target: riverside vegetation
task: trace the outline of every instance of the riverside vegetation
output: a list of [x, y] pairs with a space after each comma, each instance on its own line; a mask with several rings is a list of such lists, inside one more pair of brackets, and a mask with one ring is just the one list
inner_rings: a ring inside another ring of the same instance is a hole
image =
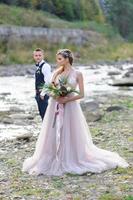
[[8, 37], [5, 39], [0, 38], [0, 64], [21, 63], [21, 64], [28, 63], [32, 63], [32, 53], [33, 49], [39, 46], [40, 47], [46, 50], [46, 55], [47, 59], [51, 62], [55, 62], [55, 53], [58, 48], [71, 48], [75, 55], [75, 59], [77, 63], [82, 63], [97, 62], [115, 60], [115, 61], [122, 60], [132, 60], [133, 56], [132, 52], [133, 50], [133, 43], [125, 41], [112, 27], [103, 20], [88, 20], [72, 22], [61, 19], [49, 13], [42, 11], [35, 11], [31, 9], [22, 8], [14, 6], [10, 6], [2, 4], [0, 4], [0, 24], [5, 26], [9, 26], [13, 25], [20, 26], [45, 27], [50, 28], [54, 28], [76, 29], [88, 30], [101, 34], [101, 36], [98, 42], [97, 35], [94, 37], [90, 37], [86, 44], [82, 45], [74, 45], [70, 43], [57, 43], [53, 45], [51, 40], [51, 43], [39, 38], [31, 41], [26, 41], [23, 37], [23, 40], [9, 39]]

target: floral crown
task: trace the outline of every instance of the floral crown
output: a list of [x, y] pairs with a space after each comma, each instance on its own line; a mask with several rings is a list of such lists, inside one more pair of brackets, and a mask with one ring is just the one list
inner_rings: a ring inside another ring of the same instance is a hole
[[68, 50], [60, 50], [56, 53], [59, 54], [61, 54], [66, 57], [72, 57], [72, 53]]

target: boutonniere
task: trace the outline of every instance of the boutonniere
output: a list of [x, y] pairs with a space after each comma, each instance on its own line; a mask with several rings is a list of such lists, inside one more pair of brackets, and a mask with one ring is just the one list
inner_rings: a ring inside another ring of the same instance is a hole
[[40, 69], [38, 68], [36, 72], [38, 74], [40, 74]]

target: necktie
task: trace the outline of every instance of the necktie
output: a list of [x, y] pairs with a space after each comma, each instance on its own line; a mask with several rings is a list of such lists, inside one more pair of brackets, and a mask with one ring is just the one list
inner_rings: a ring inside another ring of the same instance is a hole
[[39, 67], [39, 63], [36, 63], [36, 67]]

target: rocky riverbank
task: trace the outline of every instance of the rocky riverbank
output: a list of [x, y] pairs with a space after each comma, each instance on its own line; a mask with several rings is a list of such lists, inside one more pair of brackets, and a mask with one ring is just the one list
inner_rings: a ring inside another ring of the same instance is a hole
[[[88, 173], [81, 176], [67, 174], [61, 177], [51, 177], [53, 178], [42, 176], [37, 177], [35, 176], [30, 176], [21, 172], [22, 163], [25, 158], [33, 153], [35, 146], [36, 139], [40, 129], [40, 118], [33, 112], [28, 111], [26, 114], [21, 114], [21, 110], [14, 112], [14, 115], [18, 113], [19, 120], [26, 125], [32, 125], [28, 132], [27, 136], [23, 137], [18, 137], [17, 139], [7, 140], [2, 140], [0, 144], [0, 194], [0, 199], [3, 200], [15, 199], [24, 200], [63, 200], [125, 200], [131, 200], [133, 197], [132, 177], [133, 177], [132, 161], [133, 148], [132, 150], [133, 142], [133, 137], [132, 133], [133, 127], [132, 121], [133, 117], [133, 106], [131, 97], [114, 95], [108, 96], [105, 95], [95, 99], [93, 103], [89, 104], [82, 103], [82, 107], [85, 115], [92, 134], [94, 143], [98, 146], [112, 151], [116, 151], [128, 161], [130, 165], [130, 167], [126, 169], [119, 168], [107, 171], [101, 174], [94, 174]], [[98, 112], [102, 115], [96, 120], [90, 120], [89, 117], [91, 112], [95, 113]], [[10, 113], [5, 113], [3, 118], [10, 117]], [[12, 117], [15, 122], [17, 118]]]
[[34, 152], [35, 145], [41, 126], [41, 120], [38, 114], [35, 100], [34, 99], [34, 80], [33, 76], [34, 72], [34, 68], [30, 66], [10, 66], [1, 71], [0, 67], [0, 130], [0, 200], [83, 200], [132, 200], [133, 189], [132, 185], [133, 179], [133, 170], [132, 166], [133, 158], [133, 125], [132, 121], [133, 117], [133, 100], [132, 102], [133, 93], [132, 86], [113, 86], [113, 81], [125, 78], [132, 77], [132, 64], [124, 64], [118, 67], [113, 65], [107, 66], [95, 65], [77, 68], [82, 71], [85, 79], [85, 99], [81, 101], [81, 105], [92, 134], [94, 143], [98, 146], [102, 148], [117, 152], [129, 162], [130, 167], [126, 169], [119, 168], [107, 171], [101, 174], [96, 174], [88, 173], [81, 176], [68, 174], [61, 177], [57, 177], [33, 176], [33, 177], [21, 172], [23, 160]]

